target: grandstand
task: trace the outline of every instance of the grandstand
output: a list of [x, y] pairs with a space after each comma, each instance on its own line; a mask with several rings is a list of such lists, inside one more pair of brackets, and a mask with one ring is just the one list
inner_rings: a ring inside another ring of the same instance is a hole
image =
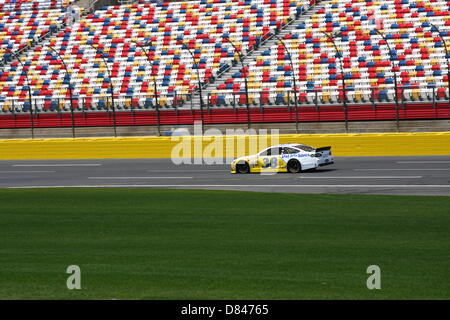
[[[359, 118], [368, 121], [374, 116], [370, 112], [378, 107], [390, 108], [389, 118], [409, 117], [413, 119], [450, 117], [448, 88], [449, 84], [448, 54], [445, 40], [450, 34], [450, 1], [392, 0], [383, 1], [361, 0], [300, 1], [292, 0], [209, 0], [177, 2], [140, 1], [132, 4], [108, 6], [87, 14], [73, 24], [67, 24], [67, 1], [46, 0], [18, 1], [2, 0], [0, 6], [1, 35], [0, 54], [4, 56], [0, 76], [0, 115], [9, 117], [23, 114], [64, 113], [115, 112], [123, 112], [162, 109], [177, 113], [167, 113], [175, 124], [180, 111], [206, 109], [214, 114], [215, 110], [247, 110], [247, 114], [264, 111], [289, 114], [285, 121], [293, 121], [292, 112], [294, 104], [296, 116], [328, 106], [335, 112], [337, 106], [347, 121], [352, 106], [369, 112]], [[399, 114], [399, 109], [417, 111]], [[345, 120], [339, 115], [335, 120]]]
[[[307, 19], [295, 24], [294, 28], [282, 34], [289, 53], [281, 43], [274, 44], [269, 48], [259, 53], [249, 64], [248, 78], [254, 92], [266, 92], [270, 103], [286, 103], [286, 91], [293, 91], [293, 73], [297, 73], [299, 98], [302, 103], [312, 103], [316, 98], [322, 103], [335, 103], [342, 100], [340, 56], [342, 58], [343, 72], [346, 82], [347, 100], [357, 103], [369, 102], [372, 98], [379, 101], [394, 101], [394, 73], [399, 77], [399, 90], [406, 100], [432, 100], [434, 95], [438, 98], [446, 99], [446, 87], [448, 80], [446, 54], [442, 40], [432, 29], [432, 24], [442, 31], [450, 28], [449, 1], [413, 1], [405, 0], [375, 1], [352, 1], [325, 1], [316, 12]], [[243, 91], [243, 75], [237, 71], [214, 91], [211, 98], [220, 104], [229, 104], [233, 92]], [[335, 48], [324, 33], [337, 35], [335, 41], [340, 52], [337, 59]], [[294, 71], [288, 62], [292, 56]], [[446, 31], [441, 34], [449, 37], [450, 32]], [[377, 34], [376, 29], [381, 31], [381, 36]]]
[[42, 0], [38, 1], [32, 0], [2, 0], [0, 3], [0, 11], [4, 12], [11, 11], [16, 11], [14, 12], [23, 11], [36, 10], [45, 9], [43, 10], [52, 9], [56, 9], [66, 7], [73, 1], [67, 0]]
[[25, 47], [35, 43], [43, 36], [49, 32], [55, 31], [56, 27], [64, 22], [64, 11], [61, 9], [49, 9], [39, 10], [35, 9], [28, 11], [12, 11], [6, 8], [0, 10], [0, 53], [4, 58], [8, 58], [10, 54], [21, 50]]

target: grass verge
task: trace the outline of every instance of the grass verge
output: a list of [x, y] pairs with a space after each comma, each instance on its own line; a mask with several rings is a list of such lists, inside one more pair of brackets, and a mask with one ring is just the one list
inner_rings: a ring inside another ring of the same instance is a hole
[[[379, 299], [450, 299], [450, 197], [280, 194], [221, 191], [134, 189], [0, 189], [0, 239], [0, 299]], [[78, 265], [81, 269], [81, 290], [67, 290], [65, 269], [70, 265]], [[382, 290], [367, 290], [368, 265], [378, 265], [381, 269]]]

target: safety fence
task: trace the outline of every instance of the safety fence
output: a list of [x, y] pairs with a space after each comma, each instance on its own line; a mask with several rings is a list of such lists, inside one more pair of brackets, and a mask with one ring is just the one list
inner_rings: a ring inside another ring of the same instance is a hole
[[400, 105], [397, 110], [396, 105], [388, 104], [362, 105], [350, 105], [345, 109], [340, 105], [326, 105], [310, 106], [300, 105], [297, 109], [293, 107], [253, 107], [248, 110], [244, 108], [214, 108], [201, 110], [176, 110], [164, 109], [160, 111], [139, 109], [138, 108], [118, 111], [114, 114], [111, 109], [95, 112], [86, 112], [78, 111], [73, 114], [65, 112], [35, 112], [32, 117], [28, 113], [0, 115], [0, 129], [29, 128], [33, 127], [38, 128], [77, 127], [127, 126], [185, 125], [192, 124], [193, 122], [202, 120], [205, 124], [246, 124], [250, 126], [254, 123], [300, 122], [346, 121], [385, 120], [437, 119], [450, 119], [450, 109], [447, 102], [438, 102], [434, 103], [407, 103]]

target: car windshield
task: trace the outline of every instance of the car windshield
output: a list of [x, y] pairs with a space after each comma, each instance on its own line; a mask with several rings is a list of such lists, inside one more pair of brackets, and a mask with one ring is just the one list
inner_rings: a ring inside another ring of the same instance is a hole
[[311, 152], [315, 150], [316, 149], [310, 146], [304, 145], [295, 145], [294, 147], [307, 152]]

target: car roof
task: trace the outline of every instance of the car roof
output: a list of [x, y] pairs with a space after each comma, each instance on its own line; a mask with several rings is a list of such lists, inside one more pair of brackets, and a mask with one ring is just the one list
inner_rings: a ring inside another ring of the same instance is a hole
[[294, 147], [299, 145], [303, 145], [305, 144], [297, 143], [292, 143], [288, 144], [281, 144], [270, 146], [270, 148], [275, 147]]

